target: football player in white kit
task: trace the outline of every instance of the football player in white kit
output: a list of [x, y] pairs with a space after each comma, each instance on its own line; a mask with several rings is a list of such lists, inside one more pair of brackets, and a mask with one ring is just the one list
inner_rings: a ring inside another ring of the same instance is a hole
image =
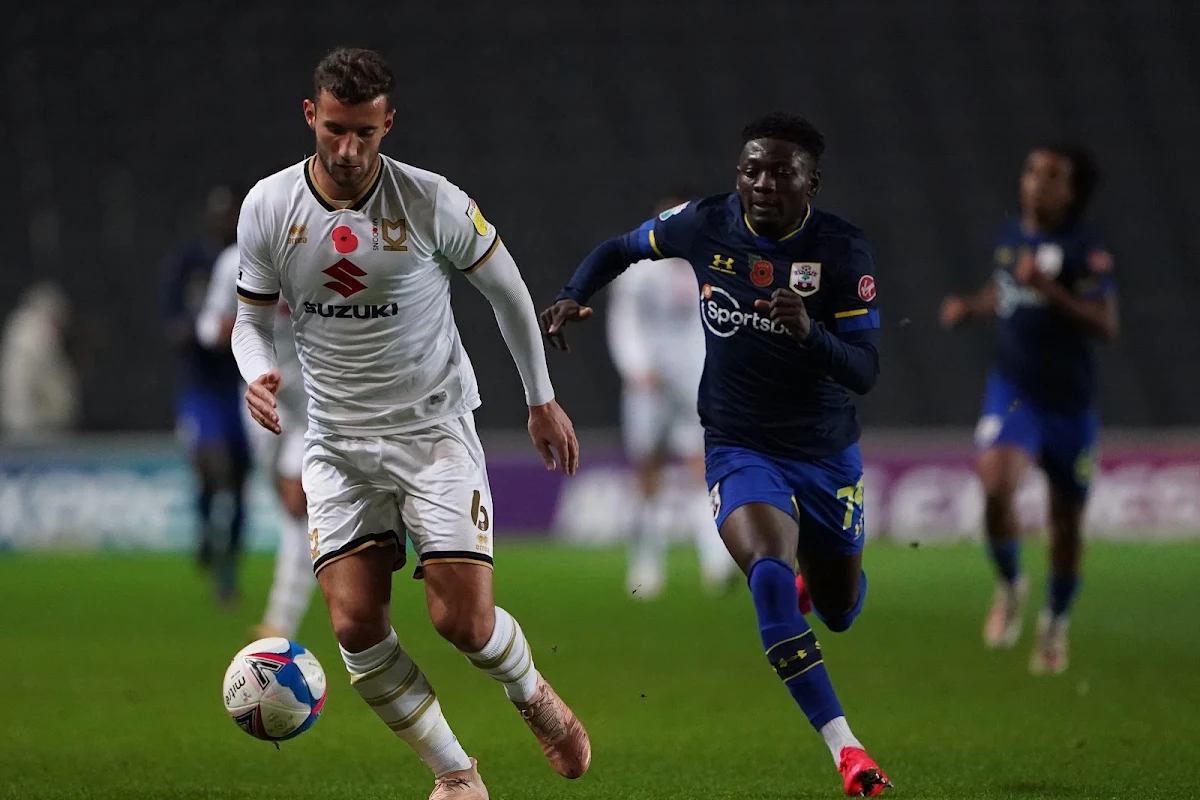
[[[681, 523], [694, 535], [704, 583], [714, 592], [728, 588], [736, 570], [713, 520], [704, 475], [704, 435], [697, 409], [697, 396], [705, 358], [705, 338], [697, 312], [699, 293], [693, 268], [681, 258], [637, 262], [613, 282], [607, 324], [609, 350], [623, 383], [621, 419], [625, 450], [637, 469], [638, 503], [633, 511], [626, 590], [636, 599], [653, 600], [661, 591], [665, 582], [668, 521], [661, 518], [664, 470], [672, 456], [686, 462], [689, 502]], [[690, 198], [669, 196], [660, 202], [654, 213], [665, 213]]]
[[[275, 316], [274, 341], [281, 382], [276, 398], [282, 433], [277, 436], [259, 426], [249, 428], [255, 458], [259, 466], [273, 481], [283, 511], [273, 579], [263, 619], [252, 634], [255, 639], [277, 636], [293, 639], [308, 608], [315, 583], [309, 551], [306, 502], [301, 479], [307, 416], [302, 374], [292, 335], [289, 309], [281, 303]], [[203, 307], [197, 318], [197, 338], [206, 348], [229, 347], [238, 306], [236, 284], [240, 261], [239, 248], [235, 243], [221, 252], [214, 265]]]
[[449, 180], [379, 154], [380, 140], [393, 125], [393, 72], [373, 50], [337, 49], [325, 57], [315, 70], [313, 99], [304, 101], [304, 115], [316, 138], [316, 155], [259, 182], [244, 201], [238, 233], [240, 250], [239, 307], [232, 340], [254, 420], [278, 435], [282, 430], [277, 395], [282, 383], [272, 344], [275, 305], [281, 295], [292, 311], [292, 326], [309, 402], [303, 482], [308, 501], [311, 557], [353, 686], [390, 729], [411, 746], [436, 777], [431, 800], [488, 800], [479, 772], [450, 729], [430, 682], [401, 646], [389, 619], [392, 572], [405, 564], [405, 533], [414, 543], [433, 627], [475, 665], [500, 682], [559, 774], [580, 777], [590, 765], [591, 745], [581, 723], [535, 668], [529, 644], [514, 618], [493, 603], [492, 505], [484, 458], [471, 413], [480, 403], [475, 375], [454, 323], [450, 304], [451, 276], [459, 272], [488, 299], [526, 390], [529, 432], [547, 467], [574, 474], [579, 452], [571, 422], [554, 399], [532, 300], [513, 259], [475, 203]]

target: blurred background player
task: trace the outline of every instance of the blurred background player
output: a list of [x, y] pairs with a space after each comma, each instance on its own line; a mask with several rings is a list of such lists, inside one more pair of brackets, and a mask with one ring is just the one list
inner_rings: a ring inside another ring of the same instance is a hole
[[[672, 455], [685, 461], [689, 501], [682, 525], [694, 536], [704, 583], [713, 591], [725, 589], [737, 568], [727, 553], [714, 523], [704, 480], [704, 433], [697, 411], [697, 395], [704, 364], [705, 346], [703, 329], [697, 315], [699, 293], [694, 272], [687, 260], [673, 258], [654, 261], [647, 259], [634, 264], [612, 283], [607, 324], [609, 350], [622, 381], [621, 422], [625, 451], [636, 468], [638, 499], [630, 517], [630, 547], [626, 589], [636, 599], [651, 600], [658, 596], [665, 582], [668, 531], [675, 520], [664, 520], [662, 513], [664, 473]], [[688, 200], [692, 193], [676, 192], [661, 199], [653, 211], [658, 215]]]
[[540, 315], [543, 330], [556, 348], [567, 350], [563, 326], [592, 316], [585, 302], [636, 260], [678, 257], [690, 263], [702, 287], [700, 313], [706, 332], [706, 354], [698, 407], [705, 430], [706, 479], [721, 538], [747, 578], [767, 659], [830, 751], [848, 796], [878, 796], [891, 783], [852, 733], [824, 665], [822, 650], [804, 614], [813, 610], [832, 632], [846, 632], [862, 610], [868, 586], [861, 559], [865, 539], [860, 425], [850, 391], [865, 395], [878, 380], [878, 320], [872, 251], [863, 233], [850, 223], [810, 205], [820, 188], [824, 136], [806, 119], [774, 112], [751, 122], [743, 128], [735, 191], [676, 206], [628, 233], [602, 243], [586, 257], [554, 303]]
[[202, 567], [211, 568], [218, 602], [229, 605], [237, 594], [236, 563], [240, 550], [245, 517], [245, 488], [250, 464], [249, 447], [243, 421], [240, 375], [230, 350], [205, 348], [196, 337], [196, 324], [218, 254], [235, 242], [241, 193], [230, 185], [217, 185], [208, 193], [205, 230], [167, 256], [164, 265], [165, 288], [164, 305], [168, 337], [179, 356], [177, 408], [178, 432], [189, 448], [196, 479], [199, 542], [196, 557]]
[[43, 281], [30, 286], [22, 295], [19, 304], [5, 321], [0, 347], [0, 422], [7, 437], [22, 437], [68, 432], [77, 426], [80, 417], [79, 376], [76, 361], [71, 351], [69, 337], [72, 315], [70, 302], [64, 291], [55, 283]]
[[941, 308], [941, 322], [950, 329], [969, 319], [998, 317], [998, 345], [976, 433], [977, 467], [985, 494], [985, 527], [989, 551], [998, 576], [998, 586], [982, 632], [988, 648], [1012, 648], [1020, 634], [1027, 582], [1021, 571], [1015, 498], [1032, 463], [1040, 465], [1049, 481], [1050, 568], [1045, 607], [1039, 616], [1037, 638], [1029, 666], [1034, 673], [1060, 673], [1067, 668], [1068, 615], [1078, 588], [1083, 547], [1082, 522], [1095, 461], [1099, 427], [1093, 342], [1114, 339], [1119, 329], [1112, 257], [1085, 224], [1084, 215], [1099, 180], [1094, 157], [1079, 144], [1064, 142], [1035, 147], [1027, 156], [1019, 182], [1020, 216], [1007, 219], [999, 228], [994, 246], [994, 278], [973, 296], [947, 298]]
[[[277, 361], [283, 382], [276, 396], [282, 421], [282, 434], [276, 435], [257, 425], [249, 426], [255, 459], [264, 474], [272, 480], [281, 505], [280, 532], [273, 579], [263, 620], [252, 633], [254, 639], [277, 636], [294, 639], [308, 607], [316, 584], [309, 550], [306, 501], [301, 479], [305, 434], [307, 430], [307, 399], [292, 332], [288, 306], [280, 303], [275, 320], [274, 338]], [[234, 244], [226, 248], [217, 259], [203, 309], [197, 320], [197, 338], [203, 346], [231, 353], [231, 337], [238, 306], [236, 287], [240, 261], [238, 246]], [[299, 245], [304, 237], [303, 232], [289, 232], [289, 239]]]

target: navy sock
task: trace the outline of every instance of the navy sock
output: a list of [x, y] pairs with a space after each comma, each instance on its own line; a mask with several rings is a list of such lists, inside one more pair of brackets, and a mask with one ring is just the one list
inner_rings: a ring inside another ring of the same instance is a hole
[[989, 552], [998, 573], [1007, 583], [1013, 584], [1020, 576], [1020, 547], [1018, 539], [1012, 539], [1000, 545], [989, 544]]
[[229, 550], [235, 556], [241, 553], [243, 534], [246, 518], [246, 498], [244, 493], [239, 491], [233, 495], [233, 508], [229, 526]]
[[1066, 614], [1072, 605], [1080, 583], [1078, 575], [1051, 575], [1048, 581], [1047, 596], [1049, 611], [1055, 616], [1060, 616]]
[[793, 568], [774, 557], [757, 560], [751, 567], [748, 580], [758, 619], [761, 639], [769, 661], [815, 729], [819, 730], [831, 720], [844, 715], [823, 662], [820, 646], [810, 626], [798, 609], [798, 596]]
[[201, 563], [208, 566], [214, 555], [215, 549], [213, 540], [214, 536], [212, 528], [212, 510], [214, 498], [214, 491], [207, 485], [198, 490], [195, 499], [195, 506], [198, 518], [198, 539], [197, 554]]
[[215, 494], [214, 490], [206, 486], [198, 491], [195, 499], [196, 503], [196, 510], [202, 525], [208, 525], [211, 519], [213, 503]]

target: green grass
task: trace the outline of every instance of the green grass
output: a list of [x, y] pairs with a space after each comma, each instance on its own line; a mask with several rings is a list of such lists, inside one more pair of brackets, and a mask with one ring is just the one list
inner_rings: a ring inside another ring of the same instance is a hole
[[[978, 629], [992, 586], [977, 546], [911, 549], [876, 545], [867, 552], [871, 591], [864, 614], [850, 633], [835, 636], [818, 627], [829, 668], [856, 732], [896, 782], [893, 798], [1167, 798], [1200, 796], [1195, 774], [1200, 725], [1200, 545], [1109, 545], [1096, 545], [1089, 554], [1087, 580], [1073, 623], [1073, 668], [1062, 678], [1032, 678], [1026, 671], [1028, 636], [1013, 653], [986, 653]], [[325, 800], [425, 798], [432, 783], [417, 759], [380, 724], [350, 688], [319, 599], [299, 638], [319, 656], [331, 680], [326, 712], [313, 730], [278, 750], [242, 734], [224, 714], [219, 696], [222, 672], [261, 609], [271, 565], [264, 557], [250, 561], [241, 610], [222, 614], [209, 605], [204, 584], [182, 557], [0, 556], [0, 798], [321, 798]], [[406, 573], [397, 578], [394, 619], [403, 643], [428, 674], [461, 741], [478, 760], [494, 799], [836, 798], [840, 782], [826, 750], [764, 661], [747, 592], [740, 588], [723, 599], [702, 594], [691, 554], [673, 553], [671, 584], [662, 600], [645, 606], [623, 596], [622, 553], [503, 544], [497, 573], [499, 601], [520, 620], [535, 650], [538, 665], [587, 723], [595, 746], [591, 773], [570, 783], [553, 773], [500, 689], [434, 635], [424, 612], [420, 586]], [[1041, 565], [1041, 548], [1029, 548], [1026, 563]]]

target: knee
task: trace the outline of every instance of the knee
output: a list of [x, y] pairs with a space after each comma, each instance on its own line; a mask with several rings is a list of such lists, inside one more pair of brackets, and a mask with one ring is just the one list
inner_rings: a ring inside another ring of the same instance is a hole
[[353, 653], [362, 652], [384, 640], [388, 635], [391, 624], [382, 610], [350, 607], [330, 608], [331, 623], [338, 643], [345, 651]]
[[[749, 581], [754, 573], [763, 565], [774, 562], [786, 565], [795, 563], [795, 549], [780, 545], [775, 542], [753, 538], [727, 538], [722, 531], [722, 539], [731, 557], [745, 575]], [[774, 579], [784, 573], [771, 567], [766, 570]], [[791, 569], [793, 583], [795, 571]]]
[[1050, 517], [1050, 526], [1052, 538], [1056, 541], [1068, 543], [1078, 543], [1082, 541], [1082, 525], [1078, 517], [1068, 514], [1056, 514], [1052, 511]]
[[848, 597], [844, 595], [838, 598], [832, 603], [825, 599], [825, 606], [819, 602], [819, 598], [814, 597], [814, 609], [817, 615], [832, 633], [841, 633], [849, 630], [863, 609], [867, 587], [865, 571], [852, 586], [850, 590], [853, 594]]
[[1004, 449], [986, 451], [978, 460], [977, 470], [986, 500], [990, 507], [1007, 507], [1019, 489], [1025, 472], [1024, 456]]
[[1016, 487], [1004, 479], [988, 480], [984, 479], [983, 483], [984, 499], [984, 522], [989, 540], [1005, 539], [1012, 534], [1011, 527], [1015, 522], [1015, 503]]
[[852, 607], [836, 614], [829, 614], [825, 613], [820, 609], [815, 609], [829, 631], [833, 633], [840, 633], [849, 630], [857, 615]]
[[1006, 509], [1010, 506], [1018, 488], [1006, 475], [989, 474], [985, 472], [980, 475], [986, 506], [989, 511], [994, 511], [1000, 509]]
[[208, 445], [200, 448], [195, 455], [195, 466], [203, 481], [214, 490], [227, 490], [232, 488], [234, 467], [230, 455], [224, 448], [214, 445]]
[[488, 609], [485, 613], [470, 604], [447, 602], [431, 604], [430, 613], [432, 623], [439, 635], [459, 650], [466, 653], [478, 653], [488, 644], [495, 626], [495, 609]]
[[861, 609], [861, 601], [857, 598], [848, 599], [840, 598], [838, 602], [830, 603], [827, 599], [823, 605], [814, 597], [814, 611], [831, 633], [841, 633], [849, 630]]

